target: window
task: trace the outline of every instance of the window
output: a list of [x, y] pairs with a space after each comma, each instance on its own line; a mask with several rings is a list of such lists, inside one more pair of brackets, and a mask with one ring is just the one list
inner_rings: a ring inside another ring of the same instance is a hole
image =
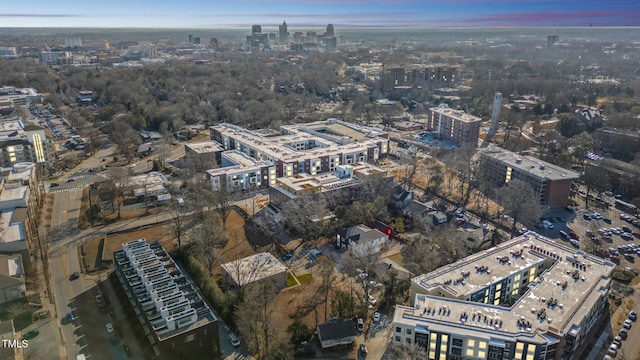
[[187, 335], [187, 337], [185, 339], [185, 343], [191, 342], [195, 340], [195, 334], [189, 334], [191, 335]]
[[396, 327], [396, 332], [400, 333], [401, 332], [401, 328], [400, 327]]
[[407, 335], [411, 335], [412, 334], [412, 330], [411, 329], [407, 329], [406, 332]]
[[395, 341], [400, 342], [401, 340], [400, 336], [396, 336], [395, 339]]
[[471, 339], [469, 339], [467, 343], [467, 346], [470, 347], [475, 347], [475, 340]]
[[411, 344], [411, 338], [406, 338], [406, 342], [409, 344]]

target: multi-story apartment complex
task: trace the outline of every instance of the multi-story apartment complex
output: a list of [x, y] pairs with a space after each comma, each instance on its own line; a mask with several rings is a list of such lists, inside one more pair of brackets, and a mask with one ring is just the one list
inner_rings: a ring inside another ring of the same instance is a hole
[[603, 152], [609, 153], [620, 159], [631, 160], [636, 153], [640, 150], [640, 131], [621, 130], [619, 129], [606, 127], [597, 129], [594, 134], [596, 142]]
[[218, 191], [224, 186], [229, 190], [239, 189], [262, 188], [275, 185], [276, 173], [276, 169], [273, 163], [269, 161], [257, 160], [237, 150], [226, 151], [221, 153], [221, 167], [213, 169], [207, 170], [207, 175], [211, 183], [211, 190]]
[[401, 66], [383, 66], [381, 77], [381, 85], [382, 91], [387, 92], [397, 88], [404, 88], [402, 87], [432, 89], [438, 87], [450, 87], [460, 85], [463, 77], [463, 66], [458, 64], [413, 64]]
[[437, 132], [442, 139], [448, 140], [460, 145], [467, 143], [476, 145], [478, 142], [481, 118], [464, 112], [465, 111], [450, 109], [446, 104], [442, 104], [437, 107], [430, 108], [427, 115], [427, 128], [428, 130]]
[[256, 160], [271, 162], [275, 168], [276, 177], [290, 176], [300, 173], [307, 173], [313, 176], [326, 172], [333, 172], [342, 164], [352, 164], [360, 162], [374, 163], [389, 152], [389, 142], [387, 133], [379, 129], [352, 124], [335, 119], [311, 123], [282, 126], [279, 135], [275, 136], [265, 135], [229, 124], [222, 124], [210, 128], [211, 134], [211, 139], [221, 144], [225, 150], [236, 150], [243, 153]]
[[157, 241], [148, 243], [143, 238], [123, 244], [122, 250], [114, 252], [115, 272], [126, 294], [126, 300], [133, 309], [139, 325], [147, 336], [151, 357], [178, 359], [208, 359], [219, 349], [218, 320], [216, 316], [180, 268]]
[[47, 165], [50, 163], [50, 147], [43, 127], [33, 124], [29, 124], [25, 126], [20, 120], [10, 120], [0, 121], [0, 167], [10, 167], [17, 163], [26, 162], [30, 162]]
[[530, 156], [525, 156], [500, 148], [493, 148], [480, 152], [480, 158], [483, 175], [497, 185], [502, 186], [514, 179], [522, 180], [530, 184], [540, 203], [554, 208], [565, 207], [568, 201], [572, 181], [578, 179], [580, 175], [575, 172], [565, 169]]
[[415, 344], [425, 348], [429, 359], [443, 359], [458, 360], [467, 359], [566, 360], [583, 358], [578, 350], [587, 340], [599, 318], [605, 313], [614, 264], [579, 250], [571, 248], [535, 233], [531, 232], [411, 280], [411, 290], [414, 301], [412, 306], [397, 305], [393, 315], [393, 342]]
[[347, 165], [340, 165], [334, 173], [326, 173], [319, 175], [313, 176], [306, 173], [300, 173], [287, 177], [278, 177], [275, 182], [269, 189], [269, 195], [270, 203], [279, 206], [304, 194], [312, 194], [329, 193], [336, 194], [336, 200], [342, 198], [346, 202], [356, 196], [359, 188], [365, 179], [383, 179], [389, 182], [388, 186], [393, 187], [393, 178], [387, 175], [386, 170], [370, 164], [364, 163], [356, 163]]

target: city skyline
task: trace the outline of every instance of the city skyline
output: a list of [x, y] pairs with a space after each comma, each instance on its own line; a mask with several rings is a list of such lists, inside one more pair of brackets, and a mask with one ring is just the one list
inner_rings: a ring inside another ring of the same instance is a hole
[[13, 3], [11, 9], [0, 12], [0, 27], [67, 27], [146, 28], [242, 28], [257, 24], [276, 29], [285, 19], [291, 28], [308, 28], [323, 27], [330, 22], [337, 28], [448, 28], [553, 27], [610, 26], [640, 26], [640, 4], [634, 1], [616, 0], [607, 2], [570, 0], [537, 2], [525, 0], [508, 1], [460, 0], [449, 1], [441, 0], [304, 0], [300, 1], [284, 0], [266, 3], [259, 0], [243, 0], [219, 3], [202, 0], [189, 0], [180, 2], [143, 0], [134, 2], [118, 0], [82, 6], [76, 1], [68, 0], [54, 2], [35, 0], [27, 3]]

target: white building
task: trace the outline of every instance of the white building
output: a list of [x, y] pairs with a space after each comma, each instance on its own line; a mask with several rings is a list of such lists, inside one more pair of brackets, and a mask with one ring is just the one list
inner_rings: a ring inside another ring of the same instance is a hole
[[237, 287], [243, 287], [250, 284], [261, 282], [272, 281], [278, 289], [286, 288], [286, 279], [287, 267], [270, 253], [264, 252], [223, 264], [221, 265], [223, 274], [228, 281], [233, 285]]

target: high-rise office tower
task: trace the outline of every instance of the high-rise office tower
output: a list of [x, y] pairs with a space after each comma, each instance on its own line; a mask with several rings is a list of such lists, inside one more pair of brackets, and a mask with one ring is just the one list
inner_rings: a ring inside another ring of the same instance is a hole
[[261, 29], [261, 25], [253, 25], [252, 28], [252, 35], [259, 34], [263, 33], [262, 32]]
[[288, 31], [286, 21], [283, 21], [282, 25], [279, 26], [279, 43], [284, 44], [288, 43]]
[[329, 37], [330, 38], [334, 37], [334, 26], [332, 24], [328, 24], [326, 28], [325, 37]]
[[496, 92], [498, 93], [495, 93], [493, 106], [492, 115], [490, 126], [488, 133], [492, 135], [496, 133], [497, 129], [498, 121], [500, 113], [502, 102], [502, 95], [500, 92]]

